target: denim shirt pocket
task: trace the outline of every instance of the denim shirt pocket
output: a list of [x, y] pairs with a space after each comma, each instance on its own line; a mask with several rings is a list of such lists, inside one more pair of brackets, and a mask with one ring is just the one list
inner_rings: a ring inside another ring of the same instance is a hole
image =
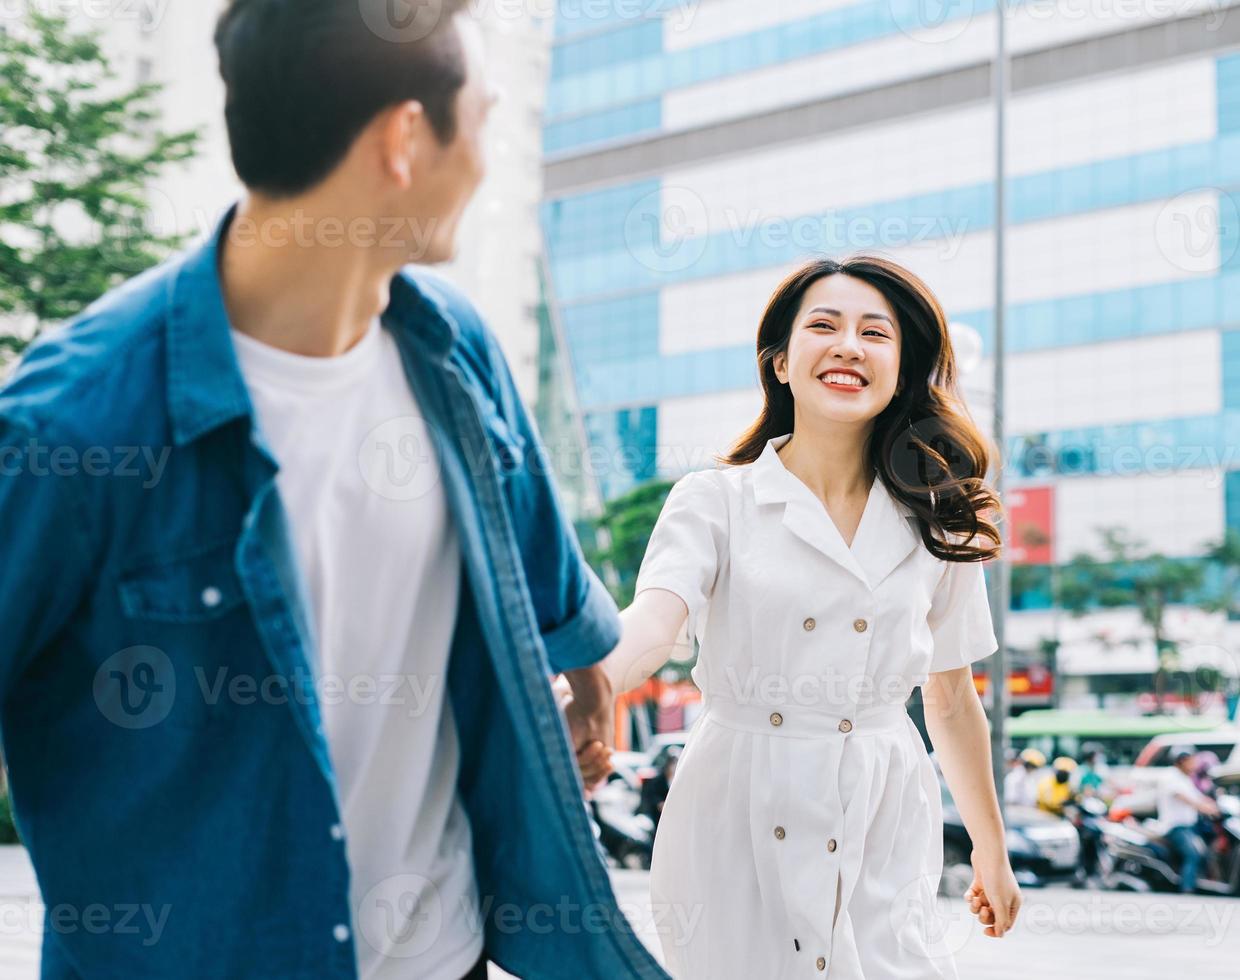
[[147, 566], [122, 576], [119, 588], [123, 610], [128, 617], [156, 622], [189, 624], [208, 622], [226, 615], [245, 600], [233, 562], [235, 541], [230, 541], [200, 549], [174, 559]]
[[197, 730], [236, 709], [230, 699], [238, 678], [248, 685], [257, 685], [261, 679], [251, 667], [258, 641], [246, 612], [245, 597], [233, 561], [235, 538], [173, 557], [144, 563], [120, 575], [118, 587], [120, 607], [126, 621], [125, 634], [131, 651], [138, 651], [146, 662], [147, 684], [171, 694], [161, 725]]

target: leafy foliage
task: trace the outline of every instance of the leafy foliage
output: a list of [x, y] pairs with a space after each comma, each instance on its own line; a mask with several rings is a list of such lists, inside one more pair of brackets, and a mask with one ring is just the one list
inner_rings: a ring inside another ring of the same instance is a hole
[[39, 330], [73, 316], [105, 292], [164, 258], [182, 238], [152, 229], [149, 187], [167, 166], [190, 160], [196, 151], [199, 136], [189, 131], [166, 135], [158, 130], [155, 100], [160, 87], [149, 83], [128, 88], [117, 78], [95, 35], [74, 30], [64, 18], [30, 11], [25, 20], [0, 34], [0, 231], [0, 362], [21, 352]]

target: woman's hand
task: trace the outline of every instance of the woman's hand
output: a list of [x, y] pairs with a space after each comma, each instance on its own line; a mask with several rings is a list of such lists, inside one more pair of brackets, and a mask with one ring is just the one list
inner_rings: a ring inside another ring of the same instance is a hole
[[974, 873], [973, 882], [963, 896], [970, 909], [984, 926], [984, 935], [1000, 938], [1014, 925], [1021, 903], [1020, 891], [1006, 855], [991, 861], [979, 861], [975, 851], [971, 856]]
[[585, 790], [587, 794], [612, 771], [610, 758], [614, 732], [615, 703], [611, 688], [601, 668], [595, 667], [569, 672], [556, 678], [552, 686], [558, 703], [565, 715]]

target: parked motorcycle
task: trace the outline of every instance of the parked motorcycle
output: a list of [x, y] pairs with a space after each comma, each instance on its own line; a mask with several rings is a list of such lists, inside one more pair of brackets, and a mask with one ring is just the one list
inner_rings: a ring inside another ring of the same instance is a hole
[[1104, 831], [1111, 823], [1107, 816], [1108, 808], [1105, 802], [1096, 796], [1078, 796], [1064, 806], [1064, 817], [1076, 828], [1080, 842], [1080, 855], [1073, 882], [1073, 887], [1081, 888], [1100, 878], [1099, 859]]
[[597, 828], [597, 838], [608, 857], [620, 867], [632, 869], [649, 869], [652, 856], [655, 826], [648, 815], [635, 813], [640, 797], [640, 790], [635, 774], [618, 768], [610, 774], [606, 783], [594, 790], [589, 802], [589, 808]]

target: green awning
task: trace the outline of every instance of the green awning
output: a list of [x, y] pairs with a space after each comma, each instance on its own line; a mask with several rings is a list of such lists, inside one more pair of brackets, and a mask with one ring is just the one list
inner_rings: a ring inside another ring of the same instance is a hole
[[1048, 709], [1027, 711], [1006, 721], [1006, 731], [1012, 737], [1061, 736], [1128, 738], [1153, 737], [1160, 734], [1198, 732], [1232, 727], [1217, 718], [1202, 718], [1191, 716], [1128, 716], [1099, 711], [1077, 711]]

